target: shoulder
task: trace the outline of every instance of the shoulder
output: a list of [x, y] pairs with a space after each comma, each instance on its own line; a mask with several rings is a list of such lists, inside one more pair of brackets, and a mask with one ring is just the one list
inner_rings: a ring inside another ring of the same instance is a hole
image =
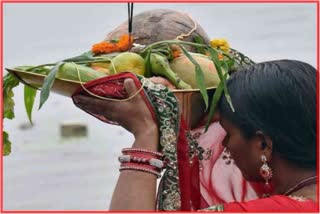
[[296, 211], [305, 212], [313, 212], [317, 211], [317, 205], [314, 201], [304, 198], [300, 197], [296, 197], [290, 196], [291, 197], [280, 195], [276, 195], [268, 198], [257, 199], [246, 202], [234, 202], [228, 203], [221, 205], [216, 205], [203, 210], [204, 211], [220, 211], [231, 212], [235, 211], [252, 212], [291, 212], [298, 212]]

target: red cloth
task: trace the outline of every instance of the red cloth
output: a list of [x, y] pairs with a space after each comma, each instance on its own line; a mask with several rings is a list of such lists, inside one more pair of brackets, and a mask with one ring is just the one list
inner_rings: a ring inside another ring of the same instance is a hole
[[[133, 79], [138, 90], [141, 86], [140, 80], [136, 76], [136, 75], [130, 72], [123, 72], [118, 74], [108, 76], [94, 80], [90, 81], [83, 86], [92, 93], [99, 96], [107, 98], [118, 99], [124, 99], [128, 97], [128, 95], [125, 89], [123, 84], [125, 79], [129, 78]], [[152, 115], [154, 120], [157, 121], [155, 113], [153, 108], [151, 104], [145, 94], [143, 90], [141, 90], [140, 93], [149, 109]], [[100, 120], [104, 122], [117, 125], [117, 123], [113, 121], [109, 120], [109, 119], [102, 115], [97, 115], [85, 109], [82, 109], [85, 111]], [[73, 101], [74, 101], [73, 97], [77, 95], [85, 95], [92, 96], [86, 92], [82, 87], [79, 87], [72, 96]], [[75, 106], [77, 104], [74, 102]]]
[[236, 202], [224, 204], [224, 211], [227, 212], [319, 212], [317, 203], [311, 200], [300, 201], [296, 199], [291, 198], [287, 196], [280, 195], [276, 195], [268, 198], [258, 199], [256, 200], [252, 200], [248, 202]]
[[190, 143], [186, 137], [185, 132], [189, 129], [187, 125], [183, 119], [181, 119], [180, 126], [180, 132], [177, 146], [178, 150], [177, 149], [178, 154], [179, 180], [180, 189], [181, 195], [181, 210], [185, 211], [196, 210], [201, 208], [200, 204], [201, 192], [200, 194], [199, 167], [199, 161], [198, 156], [194, 156], [194, 157], [190, 159], [189, 154], [189, 147], [188, 143]]
[[211, 155], [209, 159], [203, 161], [202, 168], [200, 172], [200, 184], [202, 199], [203, 199], [201, 208], [203, 208], [217, 204], [232, 202], [242, 202], [257, 199], [263, 192], [263, 183], [251, 183], [245, 180], [237, 166], [233, 164], [226, 165], [224, 160], [221, 158], [223, 150], [224, 149], [221, 143], [226, 135], [225, 131], [218, 122], [210, 124], [208, 131], [204, 134], [204, 127], [200, 127], [191, 131], [195, 137], [196, 136], [199, 145], [206, 150], [211, 150]]

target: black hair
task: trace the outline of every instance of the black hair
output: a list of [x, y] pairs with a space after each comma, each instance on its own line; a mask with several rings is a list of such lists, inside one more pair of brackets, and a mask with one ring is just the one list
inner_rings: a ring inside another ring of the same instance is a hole
[[310, 65], [301, 61], [289, 60], [277, 60], [252, 65], [240, 68], [230, 76], [227, 82], [227, 87], [229, 91], [235, 111], [233, 113], [223, 94], [219, 104], [220, 115], [240, 129], [243, 136], [249, 138], [253, 136], [257, 131], [261, 131], [272, 139], [273, 145], [273, 151], [277, 153], [283, 158], [293, 163], [298, 166], [312, 168], [316, 168], [316, 69]]

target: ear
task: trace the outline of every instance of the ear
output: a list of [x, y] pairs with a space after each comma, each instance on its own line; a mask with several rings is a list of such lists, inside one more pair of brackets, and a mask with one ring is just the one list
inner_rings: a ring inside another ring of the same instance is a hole
[[262, 131], [257, 131], [254, 136], [252, 140], [254, 141], [255, 150], [257, 154], [257, 156], [258, 154], [260, 159], [261, 155], [265, 155], [266, 156], [268, 161], [271, 161], [273, 148], [273, 143], [271, 138], [263, 133]]

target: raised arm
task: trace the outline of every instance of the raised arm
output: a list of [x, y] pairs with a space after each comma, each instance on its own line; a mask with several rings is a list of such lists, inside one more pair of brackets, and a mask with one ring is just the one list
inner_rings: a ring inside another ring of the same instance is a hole
[[[118, 181], [111, 200], [110, 210], [155, 210], [156, 184], [157, 175], [139, 171], [125, 170], [121, 172]], [[157, 151], [158, 132], [157, 126], [151, 124], [145, 126], [146, 128], [144, 132], [141, 136], [137, 136], [134, 143], [132, 147], [135, 148], [142, 148], [151, 151]]]
[[[117, 122], [123, 127], [132, 133], [136, 139], [131, 148], [136, 148], [151, 151], [157, 151], [159, 138], [159, 134], [158, 127], [152, 116], [142, 97], [139, 94], [126, 102], [108, 101], [80, 95], [74, 98], [76, 104], [79, 108], [84, 109], [97, 114], [106, 116], [107, 118]], [[122, 170], [120, 175], [113, 194], [110, 206], [110, 210], [155, 210], [156, 184], [156, 175], [146, 172], [131, 170]], [[133, 80], [127, 78], [124, 83], [126, 89], [130, 96], [135, 94], [137, 90]]]

